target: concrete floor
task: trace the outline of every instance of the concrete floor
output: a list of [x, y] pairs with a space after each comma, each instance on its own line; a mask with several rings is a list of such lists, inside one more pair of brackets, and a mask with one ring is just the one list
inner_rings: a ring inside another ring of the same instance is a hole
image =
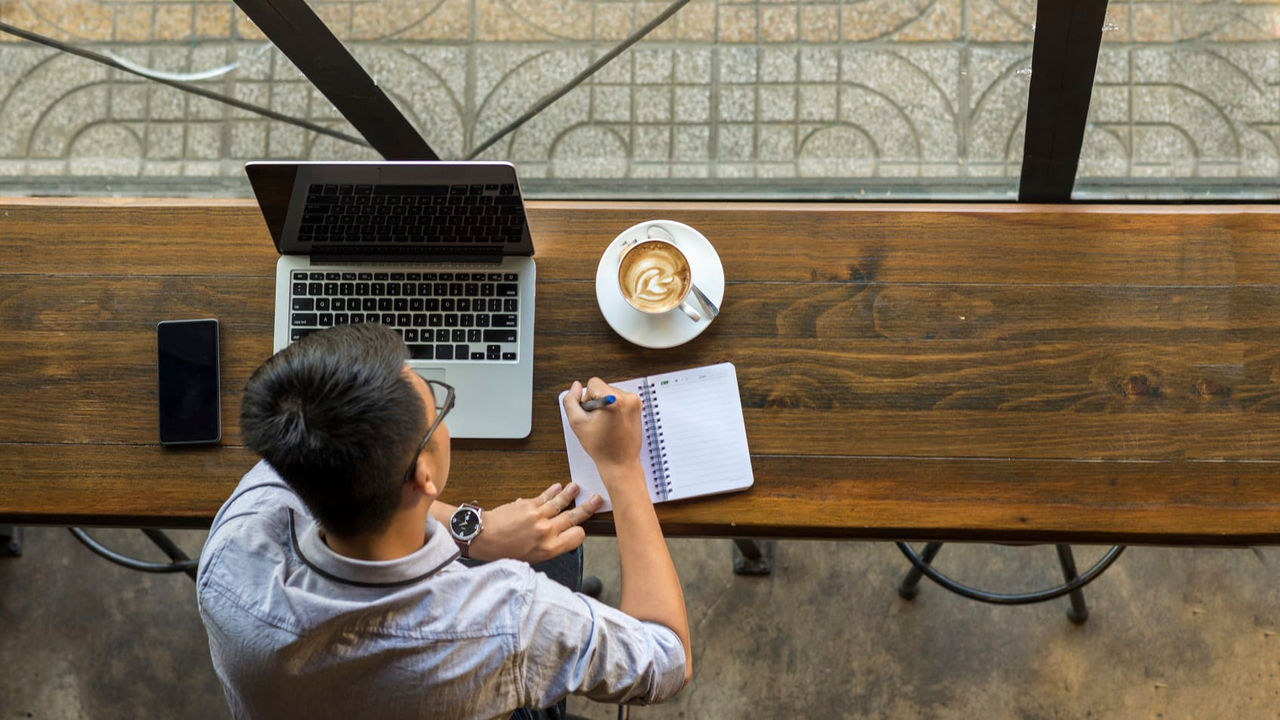
[[[767, 578], [732, 575], [728, 540], [672, 540], [672, 548], [684, 585], [695, 638], [696, 673], [690, 686], [668, 705], [633, 710], [636, 718], [844, 717], [881, 718], [1280, 718], [1280, 550], [1167, 549], [1132, 548], [1087, 591], [1092, 617], [1080, 628], [1064, 617], [1065, 600], [1029, 607], [990, 607], [953, 596], [926, 582], [915, 602], [902, 601], [893, 590], [906, 562], [889, 543], [791, 541], [778, 544], [775, 572]], [[21, 558], [0, 558], [0, 651], [7, 668], [0, 676], [0, 718], [218, 718], [228, 716], [194, 604], [194, 584], [184, 576], [155, 576], [126, 571], [95, 558], [60, 528], [27, 528]], [[1056, 562], [1051, 547], [1016, 548], [948, 545], [936, 562], [956, 576], [1008, 592], [1055, 580]], [[588, 570], [605, 580], [605, 601], [616, 602], [618, 585], [613, 540], [592, 538], [587, 549]], [[139, 532], [100, 529], [99, 539], [122, 550], [160, 559]], [[613, 709], [575, 699], [569, 710], [594, 718], [613, 718]], [[205, 533], [185, 530], [172, 534], [189, 553], [197, 553]], [[1081, 566], [1091, 563], [1102, 549], [1085, 547], [1076, 553]]]

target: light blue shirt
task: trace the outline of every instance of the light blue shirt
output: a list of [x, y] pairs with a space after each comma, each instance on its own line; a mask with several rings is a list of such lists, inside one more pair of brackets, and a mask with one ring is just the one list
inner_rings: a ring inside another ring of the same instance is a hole
[[350, 559], [329, 550], [304, 505], [266, 462], [259, 462], [245, 477], [218, 513], [201, 556], [198, 579], [198, 606], [208, 634], [212, 661], [234, 715], [240, 718], [327, 717], [340, 718], [504, 718], [518, 707], [549, 707], [571, 692], [606, 702], [655, 703], [673, 696], [683, 684], [685, 657], [677, 634], [662, 625], [643, 622], [556, 583], [521, 561], [503, 560], [472, 568], [457, 563], [458, 549], [443, 527], [428, 517], [426, 543], [417, 552], [394, 561], [373, 562]]

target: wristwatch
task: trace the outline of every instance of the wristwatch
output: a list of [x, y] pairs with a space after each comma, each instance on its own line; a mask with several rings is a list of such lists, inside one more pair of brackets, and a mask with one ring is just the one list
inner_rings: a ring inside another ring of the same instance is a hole
[[471, 544], [483, 529], [482, 508], [473, 503], [463, 503], [452, 515], [449, 522], [449, 532], [459, 547], [462, 557], [470, 558], [469, 552]]

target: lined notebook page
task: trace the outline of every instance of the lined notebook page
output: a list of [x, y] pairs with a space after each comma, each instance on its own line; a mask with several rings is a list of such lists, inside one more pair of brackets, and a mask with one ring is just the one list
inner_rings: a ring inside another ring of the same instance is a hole
[[653, 376], [648, 379], [660, 446], [665, 452], [666, 488], [661, 500], [672, 500], [743, 489], [751, 486], [753, 478], [735, 370], [731, 363], [721, 364]]
[[[641, 451], [641, 459], [650, 496], [654, 502], [659, 502], [744, 489], [752, 485], [753, 479], [734, 365], [730, 363], [715, 365], [613, 383], [618, 388], [636, 393], [646, 402], [642, 420], [646, 442]], [[582, 488], [581, 499], [594, 492], [605, 499], [604, 511], [612, 509], [609, 497], [594, 463], [578, 441], [560, 404], [571, 476]]]

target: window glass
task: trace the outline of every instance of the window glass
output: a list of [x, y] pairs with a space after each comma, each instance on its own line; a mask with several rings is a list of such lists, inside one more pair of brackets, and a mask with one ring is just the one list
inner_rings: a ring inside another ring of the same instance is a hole
[[[242, 163], [255, 158], [376, 157], [369, 149], [207, 99], [65, 52], [0, 33], [0, 179], [15, 191], [144, 194], [246, 194]], [[0, 3], [0, 21], [162, 76], [193, 83], [204, 89], [289, 116], [305, 119], [355, 135], [354, 130], [282, 55], [228, 2], [136, 2], [82, 1], [44, 3], [32, 1]]]
[[[1035, 0], [855, 0], [837, 1], [693, 0], [627, 51], [477, 157], [514, 161], [531, 195], [574, 197], [1013, 198], [1020, 172]], [[378, 154], [363, 146], [196, 96], [56, 50], [0, 34], [0, 181], [12, 191], [245, 194], [242, 162], [261, 158], [374, 159]], [[434, 2], [318, 0], [312, 5], [441, 157], [462, 158], [668, 8], [667, 3], [629, 0], [439, 0]], [[1, 21], [345, 134], [359, 135], [232, 3], [177, 0], [21, 0], [0, 4]]]
[[1208, 197], [1280, 199], [1280, 3], [1225, 0], [1208, 3], [1186, 0], [1135, 2], [1112, 0], [1108, 10], [1074, 195], [1078, 199], [1113, 198], [1190, 199]]

